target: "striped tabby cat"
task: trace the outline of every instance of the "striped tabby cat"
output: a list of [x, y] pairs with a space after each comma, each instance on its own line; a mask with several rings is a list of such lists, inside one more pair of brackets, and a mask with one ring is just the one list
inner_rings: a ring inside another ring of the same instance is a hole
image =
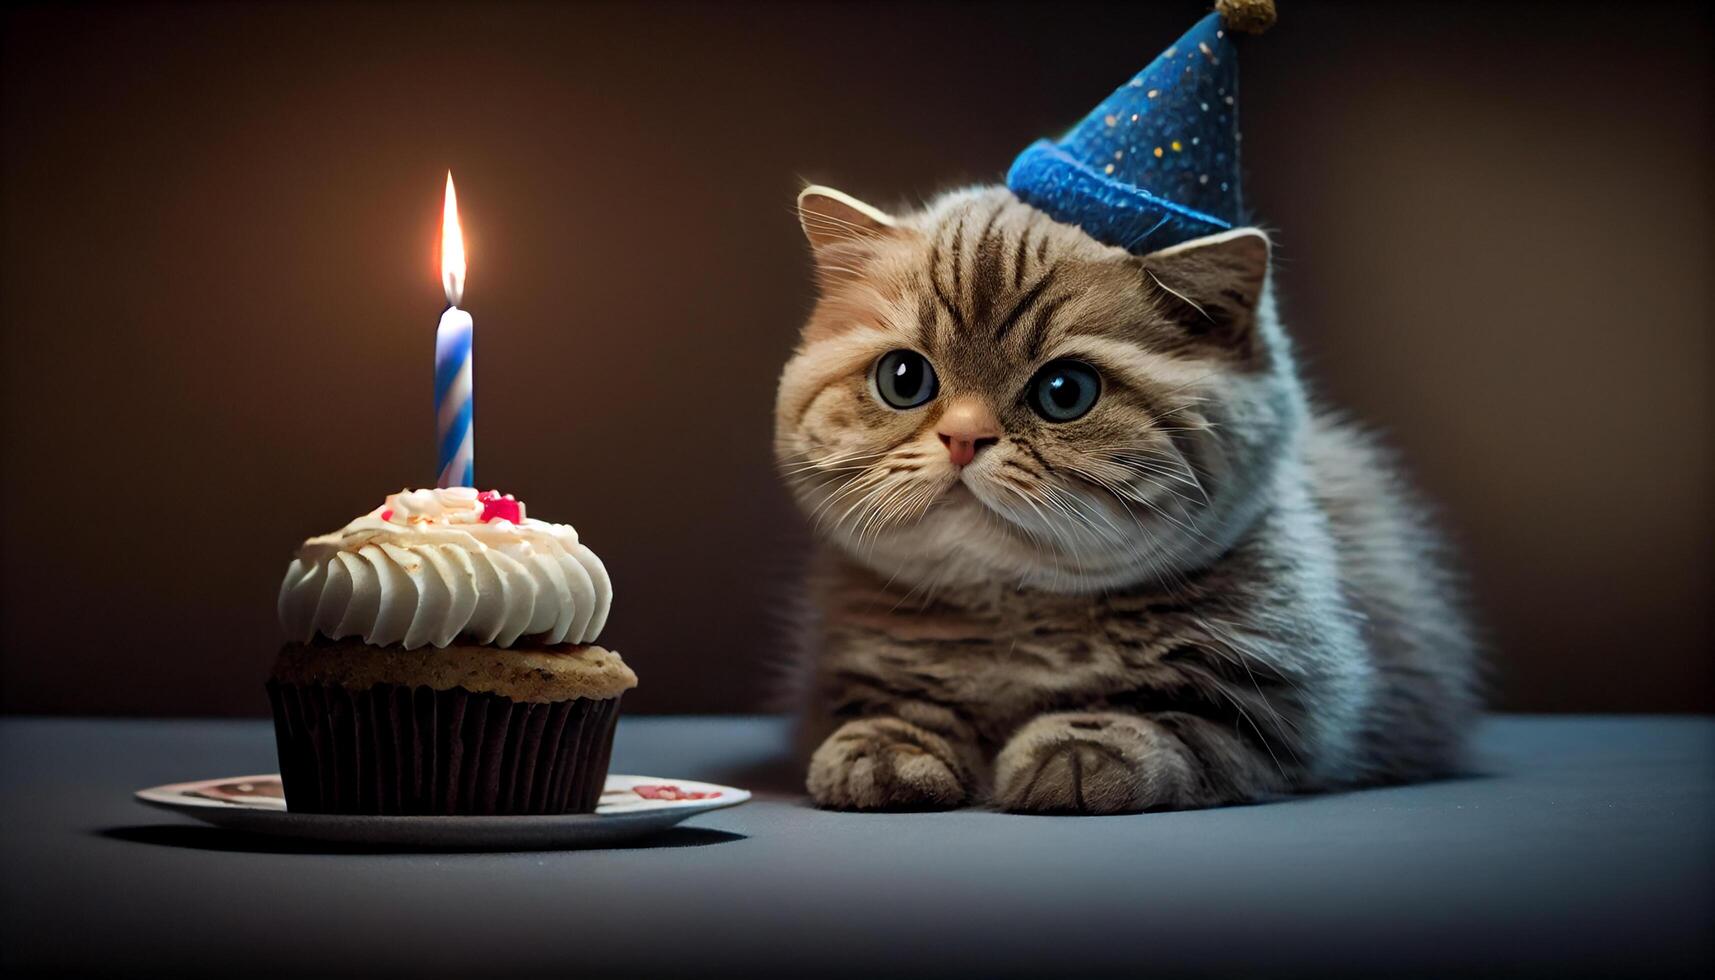
[[947, 808], [983, 801], [1014, 811], [1101, 813], [1214, 806], [1340, 786], [1424, 778], [1456, 771], [1474, 710], [1472, 641], [1434, 535], [1388, 458], [1355, 427], [1308, 403], [1270, 295], [1268, 238], [1248, 227], [1137, 257], [1056, 222], [998, 188], [952, 192], [911, 216], [894, 218], [835, 191], [812, 186], [798, 200], [820, 280], [820, 297], [778, 387], [776, 451], [781, 470], [823, 541], [811, 578], [805, 725], [809, 791], [819, 805], [841, 809]]

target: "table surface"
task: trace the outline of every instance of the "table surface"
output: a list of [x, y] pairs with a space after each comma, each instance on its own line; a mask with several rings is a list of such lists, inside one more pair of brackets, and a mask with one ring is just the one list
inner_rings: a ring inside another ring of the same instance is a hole
[[[273, 770], [271, 728], [261, 721], [1, 719], [0, 966], [13, 976], [46, 972], [202, 975], [619, 975], [1169, 975], [1183, 972], [1294, 975], [1447, 974], [1463, 968], [1520, 974], [1692, 974], [1711, 966], [1715, 913], [1715, 720], [1705, 718], [1503, 717], [1486, 722], [1480, 737], [1484, 776], [1210, 811], [1087, 818], [1022, 816], [975, 810], [933, 814], [845, 814], [816, 811], [791, 791], [762, 792], [749, 804], [700, 816], [641, 847], [499, 854], [369, 853], [246, 837], [138, 806], [129, 794], [146, 785]], [[614, 770], [765, 787], [777, 774], [785, 724], [764, 718], [627, 718], [617, 738]]]

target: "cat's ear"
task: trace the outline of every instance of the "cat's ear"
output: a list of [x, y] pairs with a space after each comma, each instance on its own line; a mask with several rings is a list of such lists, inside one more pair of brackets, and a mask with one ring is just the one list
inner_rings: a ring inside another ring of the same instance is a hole
[[900, 232], [893, 218], [882, 211], [837, 190], [812, 184], [799, 194], [797, 202], [800, 222], [813, 250], [819, 256], [827, 249], [843, 245], [863, 244], [891, 237]]
[[1169, 314], [1191, 338], [1229, 348], [1246, 355], [1254, 350], [1254, 326], [1269, 268], [1270, 243], [1266, 235], [1256, 228], [1242, 228], [1189, 241], [1142, 257], [1140, 261], [1147, 281]]

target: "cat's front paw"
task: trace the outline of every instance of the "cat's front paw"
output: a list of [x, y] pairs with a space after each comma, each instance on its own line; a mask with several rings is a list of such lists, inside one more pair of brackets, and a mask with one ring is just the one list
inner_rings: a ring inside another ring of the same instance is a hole
[[1091, 712], [1042, 715], [1021, 728], [996, 757], [995, 800], [1001, 808], [1023, 812], [1103, 814], [1133, 812], [1174, 805], [1185, 796], [1195, 776], [1181, 755], [1162, 743], [1164, 736], [1145, 719], [1117, 713]]
[[811, 758], [807, 779], [807, 788], [817, 805], [835, 809], [868, 810], [899, 809], [950, 809], [963, 805], [970, 798], [969, 776], [944, 738], [898, 719], [874, 718], [849, 721], [826, 739]]

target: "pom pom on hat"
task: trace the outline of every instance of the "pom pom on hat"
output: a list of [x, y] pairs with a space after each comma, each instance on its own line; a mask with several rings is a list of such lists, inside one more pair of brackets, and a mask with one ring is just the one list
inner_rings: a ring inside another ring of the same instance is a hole
[[1229, 29], [1251, 34], [1259, 34], [1271, 27], [1277, 21], [1277, 14], [1273, 0], [1216, 0], [1214, 8]]

